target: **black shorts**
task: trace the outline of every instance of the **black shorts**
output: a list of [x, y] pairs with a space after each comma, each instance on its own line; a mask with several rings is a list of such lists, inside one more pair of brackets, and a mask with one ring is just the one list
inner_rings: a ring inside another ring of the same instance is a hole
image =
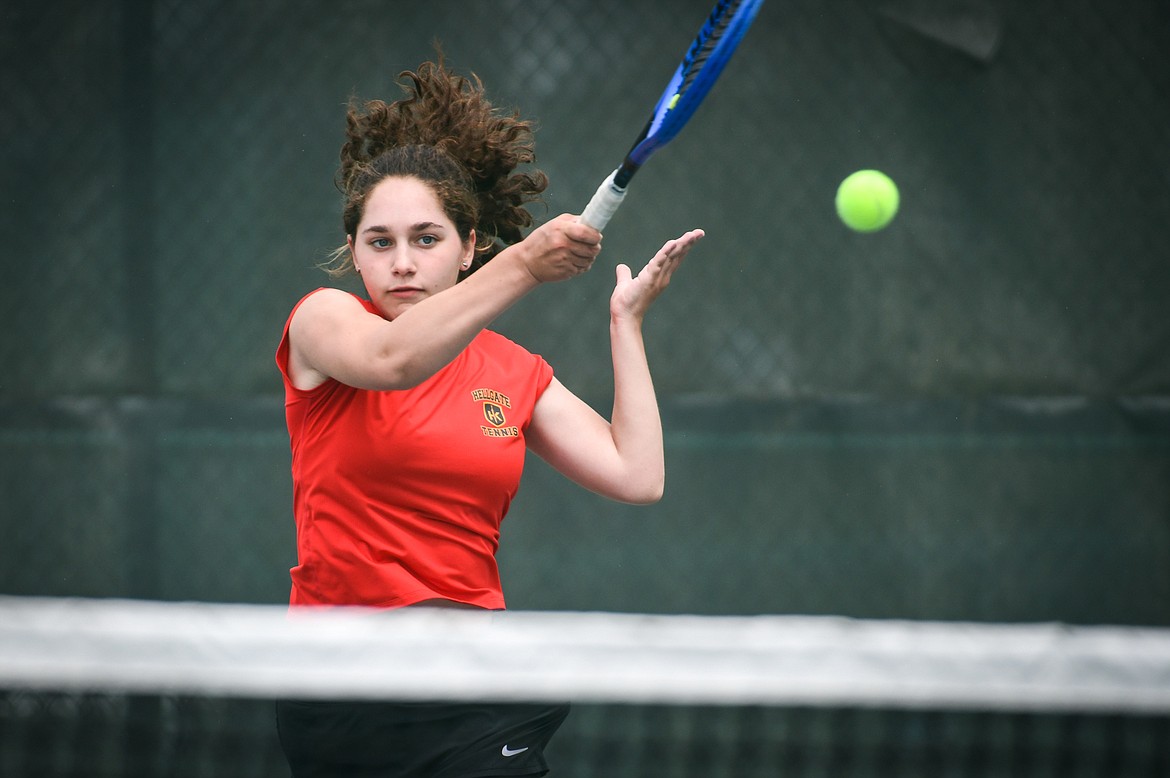
[[569, 705], [527, 704], [279, 701], [276, 707], [279, 736], [294, 778], [464, 778], [498, 776], [541, 776], [548, 772], [543, 749], [569, 713]]

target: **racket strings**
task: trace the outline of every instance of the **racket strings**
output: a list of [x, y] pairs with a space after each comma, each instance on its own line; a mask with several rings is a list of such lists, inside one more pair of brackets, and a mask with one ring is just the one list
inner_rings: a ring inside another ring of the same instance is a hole
[[716, 6], [703, 29], [692, 44], [683, 62], [683, 78], [677, 91], [678, 96], [684, 94], [693, 83], [734, 19], [742, 0], [737, 1], [729, 0]]

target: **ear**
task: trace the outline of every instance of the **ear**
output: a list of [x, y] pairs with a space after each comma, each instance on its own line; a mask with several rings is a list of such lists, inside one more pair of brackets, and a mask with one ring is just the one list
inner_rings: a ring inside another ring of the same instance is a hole
[[468, 240], [464, 244], [464, 251], [461, 260], [461, 269], [465, 271], [470, 268], [475, 255], [476, 242], [477, 238], [476, 232], [473, 228], [469, 234]]
[[346, 242], [351, 258], [351, 263], [355, 271], [360, 274], [360, 269], [357, 264], [355, 251], [354, 250], [354, 241], [352, 235], [347, 235]]

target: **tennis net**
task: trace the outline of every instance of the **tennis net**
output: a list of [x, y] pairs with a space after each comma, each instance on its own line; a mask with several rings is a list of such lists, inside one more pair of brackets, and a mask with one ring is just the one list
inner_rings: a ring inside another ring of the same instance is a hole
[[276, 739], [272, 698], [447, 700], [572, 700], [575, 709], [548, 751], [554, 776], [1170, 776], [1170, 630], [1033, 624], [942, 623], [775, 616], [737, 617], [515, 612], [493, 614], [437, 609], [312, 611], [290, 616], [284, 607], [0, 597], [0, 776], [287, 776]]

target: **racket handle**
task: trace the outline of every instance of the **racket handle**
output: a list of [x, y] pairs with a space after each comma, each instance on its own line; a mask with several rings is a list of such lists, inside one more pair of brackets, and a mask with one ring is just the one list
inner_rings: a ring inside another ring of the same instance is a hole
[[614, 180], [618, 171], [614, 170], [601, 184], [580, 216], [580, 221], [600, 231], [604, 229], [626, 196], [627, 189], [619, 187]]

